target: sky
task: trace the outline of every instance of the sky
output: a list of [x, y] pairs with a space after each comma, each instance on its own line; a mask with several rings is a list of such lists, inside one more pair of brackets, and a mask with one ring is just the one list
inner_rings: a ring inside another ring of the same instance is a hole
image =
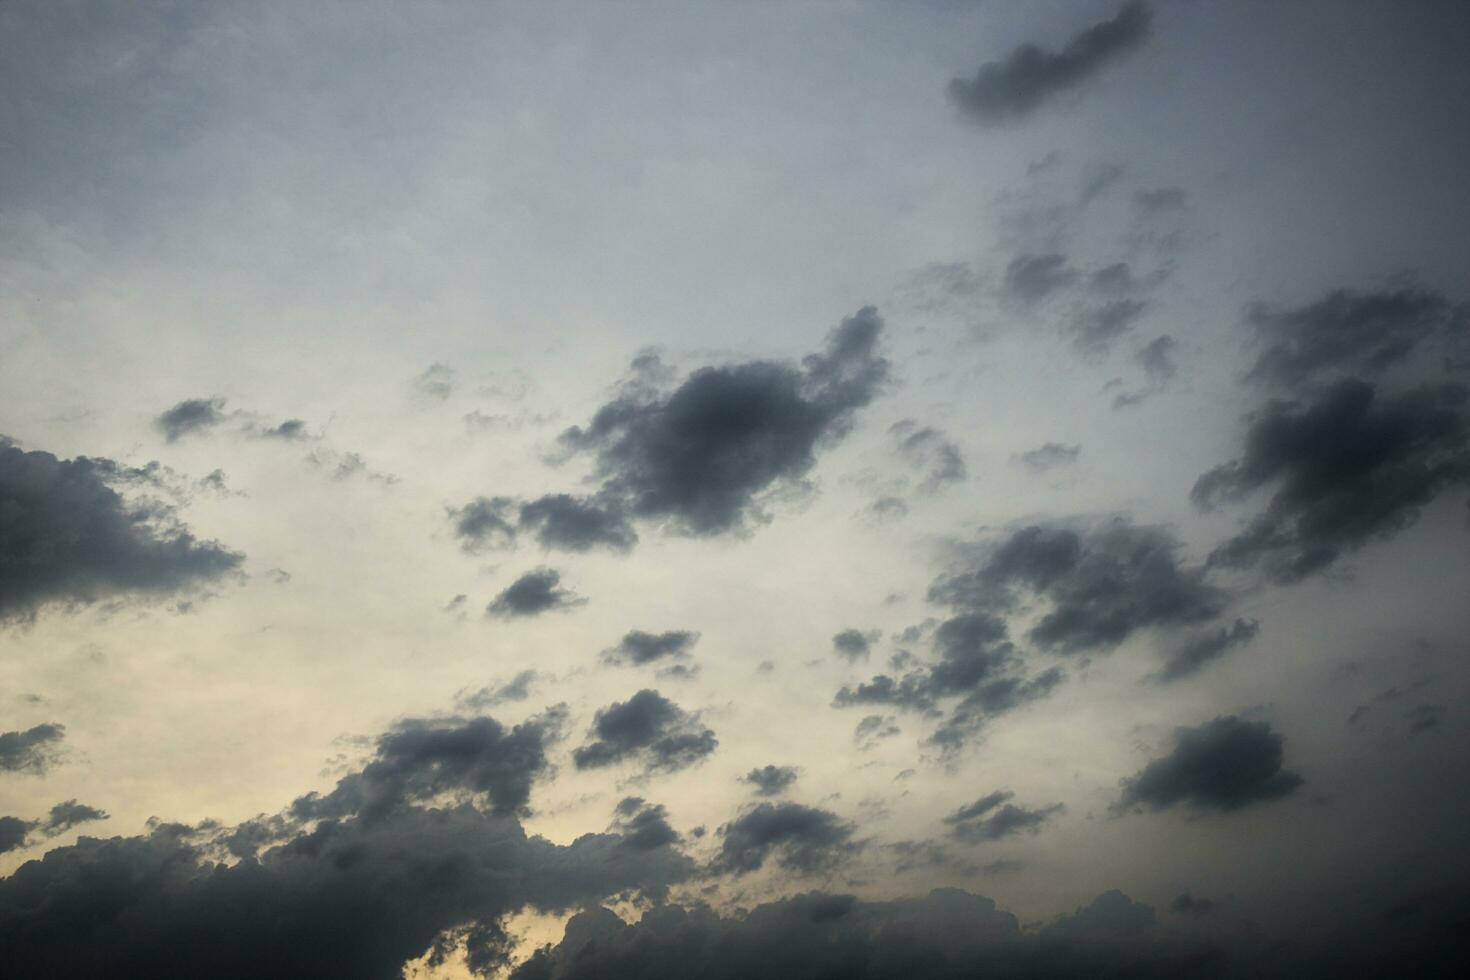
[[1449, 976], [1467, 952], [1470, 790], [1470, 236], [1467, 9], [1449, 0], [725, 2], [15, 2], [0, 9], [0, 973], [40, 977], [696, 977]]

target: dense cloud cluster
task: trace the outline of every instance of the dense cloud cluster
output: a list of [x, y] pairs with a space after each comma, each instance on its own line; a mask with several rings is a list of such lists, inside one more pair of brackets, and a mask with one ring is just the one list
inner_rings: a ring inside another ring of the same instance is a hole
[[631, 760], [639, 760], [646, 773], [675, 771], [693, 765], [714, 752], [718, 742], [714, 732], [700, 723], [698, 717], [687, 712], [655, 690], [643, 689], [624, 702], [615, 702], [596, 712], [588, 741], [573, 752], [573, 760], [578, 769], [601, 768]]
[[623, 838], [623, 845], [636, 851], [648, 852], [680, 843], [682, 838], [668, 822], [666, 809], [663, 805], [650, 803], [638, 797], [626, 797], [617, 804], [612, 828]]
[[849, 628], [840, 631], [833, 636], [833, 648], [838, 655], [849, 661], [867, 660], [870, 654], [872, 645], [877, 639], [877, 634], [858, 630], [853, 628]]
[[1060, 52], [1049, 51], [1028, 43], [1015, 48], [1004, 60], [983, 64], [973, 79], [952, 79], [947, 94], [969, 117], [982, 124], [993, 125], [1022, 120], [1060, 93], [1078, 87], [1121, 56], [1141, 45], [1150, 32], [1152, 12], [1143, 0], [1134, 0], [1123, 5], [1114, 17], [1091, 26], [1070, 39]]
[[1276, 800], [1295, 792], [1304, 781], [1297, 773], [1284, 769], [1284, 738], [1264, 722], [1249, 722], [1234, 716], [1223, 716], [1195, 728], [1180, 728], [1175, 734], [1173, 750], [1154, 761], [1124, 783], [1120, 808], [1143, 806], [1157, 810], [1184, 804], [1199, 810], [1233, 811], [1252, 804]]
[[124, 597], [160, 597], [186, 592], [237, 572], [244, 557], [217, 543], [198, 541], [167, 506], [159, 502], [129, 502], [113, 486], [143, 478], [143, 471], [132, 470], [107, 459], [82, 457], [63, 460], [43, 451], [27, 452], [0, 440], [0, 622], [29, 620], [48, 604], [77, 605]]
[[760, 803], [720, 828], [721, 844], [714, 870], [738, 875], [758, 871], [769, 858], [785, 870], [808, 874], [832, 869], [841, 860], [861, 849], [861, 843], [853, 840], [854, 828], [829, 811], [796, 803]]
[[[641, 805], [619, 808], [622, 833], [586, 834], [565, 846], [527, 835], [511, 811], [524, 804], [529, 779], [544, 771], [545, 720], [508, 729], [490, 718], [406, 722], [379, 738], [374, 758], [326, 796], [307, 795], [285, 813], [236, 826], [156, 824], [146, 837], [82, 838], [23, 866], [0, 883], [0, 941], [7, 973], [18, 976], [135, 978], [339, 976], [397, 980], [406, 961], [427, 953], [437, 962], [458, 947], [477, 974], [488, 975], [506, 965], [512, 942], [502, 929], [505, 917], [525, 908], [556, 912], [634, 891], [659, 900], [695, 868], [660, 831], [661, 809]], [[97, 818], [67, 810], [65, 820]]]
[[39, 775], [44, 773], [56, 762], [65, 730], [63, 724], [45, 723], [27, 729], [0, 733], [0, 772], [21, 772]]
[[740, 781], [751, 786], [758, 796], [779, 796], [793, 785], [798, 780], [798, 772], [794, 767], [769, 765], [751, 769]]
[[487, 615], [500, 618], [518, 618], [535, 616], [546, 612], [575, 607], [587, 601], [568, 589], [562, 587], [559, 571], [543, 567], [525, 573], [495, 597], [487, 607]]
[[454, 531], [465, 551], [473, 553], [514, 544], [521, 534], [531, 534], [545, 549], [580, 552], [601, 548], [624, 553], [631, 550], [639, 539], [619, 501], [606, 495], [595, 497], [576, 497], [566, 494], [549, 494], [532, 500], [518, 501], [505, 497], [477, 498], [464, 506], [450, 511]]

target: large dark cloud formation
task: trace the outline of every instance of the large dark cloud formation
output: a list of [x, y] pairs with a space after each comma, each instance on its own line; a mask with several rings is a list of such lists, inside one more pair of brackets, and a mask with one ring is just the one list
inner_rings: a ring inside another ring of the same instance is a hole
[[56, 761], [65, 730], [63, 724], [45, 723], [28, 729], [0, 733], [0, 772], [24, 772], [39, 775], [45, 773]]
[[588, 741], [573, 752], [573, 760], [578, 769], [600, 768], [635, 759], [642, 764], [646, 773], [675, 771], [697, 763], [714, 751], [718, 744], [714, 731], [701, 724], [697, 718], [654, 690], [643, 689], [624, 702], [615, 702], [597, 711]]
[[162, 502], [128, 502], [114, 486], [147, 479], [147, 471], [131, 469], [107, 459], [82, 457], [63, 460], [43, 451], [28, 452], [0, 440], [0, 622], [32, 619], [47, 604], [76, 605], [125, 597], [161, 597], [185, 592], [237, 572], [244, 557], [215, 542], [198, 541]]
[[337, 977], [397, 979], [406, 961], [427, 953], [437, 962], [459, 947], [476, 974], [489, 975], [506, 964], [510, 941], [502, 929], [505, 917], [525, 908], [557, 912], [632, 891], [657, 898], [694, 871], [693, 862], [668, 843], [637, 836], [654, 823], [626, 813], [630, 833], [587, 834], [564, 846], [527, 834], [510, 810], [524, 801], [524, 780], [544, 769], [536, 731], [480, 719], [452, 721], [409, 721], [383, 736], [370, 763], [308, 806], [311, 818], [294, 810], [235, 826], [159, 824], [146, 837], [85, 838], [24, 865], [0, 883], [0, 946], [7, 975], [56, 978]]
[[1184, 804], [1199, 810], [1233, 811], [1249, 805], [1280, 799], [1296, 791], [1304, 781], [1297, 773], [1284, 769], [1284, 737], [1273, 731], [1267, 722], [1249, 722], [1235, 716], [1223, 716], [1198, 727], [1177, 730], [1172, 750], [1125, 781], [1119, 807], [1145, 806], [1157, 810]]
[[37, 820], [25, 820], [11, 816], [0, 816], [0, 854], [34, 845], [40, 841], [50, 839], [80, 824], [108, 819], [108, 814], [103, 810], [84, 804], [72, 799], [53, 805], [45, 818]]
[[1152, 18], [1150, 7], [1140, 0], [1125, 3], [1113, 18], [1094, 25], [1074, 36], [1060, 51], [1049, 51], [1028, 43], [1015, 48], [1004, 60], [984, 64], [973, 79], [954, 79], [949, 83], [948, 96], [971, 118], [987, 126], [1023, 120], [1059, 93], [1078, 87], [1121, 56], [1141, 45], [1149, 34]]

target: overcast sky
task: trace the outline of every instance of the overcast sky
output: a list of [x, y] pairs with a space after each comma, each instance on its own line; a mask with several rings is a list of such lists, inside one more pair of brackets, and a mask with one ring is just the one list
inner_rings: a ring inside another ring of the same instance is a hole
[[0, 949], [0, 972], [39, 977], [743, 977], [1432, 975], [1460, 960], [1470, 915], [1470, 561], [1469, 15], [1452, 0], [680, 3], [20, 3], [0, 5]]

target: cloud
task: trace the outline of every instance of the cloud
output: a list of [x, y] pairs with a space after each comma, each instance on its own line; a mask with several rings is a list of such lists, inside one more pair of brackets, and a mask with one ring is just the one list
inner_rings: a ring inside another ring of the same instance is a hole
[[933, 494], [951, 484], [963, 482], [968, 476], [963, 454], [958, 445], [946, 438], [942, 432], [930, 426], [920, 427], [914, 420], [905, 419], [893, 425], [889, 430], [896, 440], [899, 453], [906, 462], [925, 472], [919, 488], [922, 493]]
[[1017, 47], [1003, 60], [982, 65], [973, 79], [953, 79], [949, 84], [948, 95], [969, 117], [986, 126], [1023, 120], [1059, 93], [1076, 88], [1100, 72], [1108, 64], [1141, 45], [1149, 33], [1153, 16], [1148, 5], [1137, 0], [1124, 4], [1113, 18], [1093, 25], [1070, 39], [1060, 52], [1047, 51], [1029, 43]]
[[26, 452], [14, 446], [0, 445], [0, 621], [30, 620], [47, 604], [79, 605], [116, 597], [159, 598], [189, 591], [237, 572], [244, 558], [215, 542], [199, 542], [176, 517], [172, 509], [160, 502], [128, 503], [111, 485], [145, 477], [146, 471], [126, 468], [108, 459], [81, 457], [64, 461], [46, 452]]
[[880, 741], [899, 735], [902, 731], [891, 718], [876, 714], [871, 714], [861, 719], [854, 730], [854, 739], [860, 750], [870, 749]]
[[84, 823], [106, 820], [110, 817], [105, 811], [80, 803], [74, 799], [53, 805], [45, 819], [29, 821], [11, 816], [0, 816], [0, 854], [29, 847], [56, 836]]
[[1261, 350], [1248, 378], [1286, 390], [1297, 390], [1312, 383], [1328, 383], [1348, 377], [1373, 377], [1408, 361], [1418, 348], [1436, 340], [1452, 344], [1456, 336], [1470, 327], [1470, 307], [1453, 304], [1439, 293], [1411, 286], [1366, 292], [1340, 288], [1311, 303], [1281, 310], [1257, 302], [1247, 309], [1246, 321], [1255, 330]]
[[1177, 896], [1170, 904], [1170, 910], [1177, 914], [1198, 917], [1206, 915], [1215, 910], [1217, 903], [1210, 899], [1193, 896], [1190, 892], [1186, 891]]
[[846, 319], [830, 336], [825, 352], [805, 357], [801, 368], [763, 360], [698, 370], [665, 395], [646, 385], [634, 385], [597, 411], [589, 425], [567, 429], [559, 441], [570, 454], [592, 453], [602, 485], [596, 497], [605, 508], [613, 501], [634, 518], [659, 522], [685, 534], [702, 536], [738, 531], [766, 519], [761, 496], [776, 487], [795, 487], [815, 463], [817, 450], [846, 434], [854, 412], [871, 401], [888, 375], [888, 363], [874, 353], [883, 322], [871, 306]]
[[1187, 199], [1186, 191], [1177, 187], [1162, 187], [1158, 188], [1136, 190], [1132, 196], [1132, 203], [1139, 217], [1149, 220], [1184, 209]]
[[303, 419], [292, 418], [284, 421], [273, 427], [267, 428], [261, 431], [261, 437], [279, 439], [285, 441], [299, 441], [307, 438], [306, 425]]
[[753, 787], [756, 794], [760, 796], [779, 796], [796, 783], [799, 773], [794, 767], [769, 765], [752, 769], [739, 780]]
[[761, 803], [720, 828], [721, 847], [714, 866], [717, 871], [739, 875], [759, 870], [770, 857], [783, 869], [809, 874], [831, 869], [844, 858], [859, 851], [862, 846], [852, 840], [853, 828], [828, 811], [794, 803]]
[[604, 652], [603, 657], [606, 662], [636, 666], [640, 666], [660, 661], [686, 659], [700, 637], [700, 633], [689, 631], [668, 631], [656, 634], [638, 630], [632, 630], [625, 634], [617, 646]]
[[192, 399], [179, 402], [156, 418], [155, 425], [165, 436], [167, 442], [172, 443], [185, 436], [204, 432], [224, 421], [223, 409], [226, 401], [218, 398]]
[[20, 772], [42, 775], [57, 761], [65, 730], [63, 724], [45, 723], [25, 730], [0, 733], [0, 772]]
[[1296, 791], [1303, 781], [1299, 774], [1283, 769], [1284, 739], [1265, 722], [1249, 722], [1234, 716], [1222, 716], [1198, 727], [1177, 729], [1172, 750], [1124, 782], [1119, 809], [1144, 806], [1154, 810], [1168, 809], [1182, 803], [1194, 809], [1227, 812], [1255, 804], [1278, 800]]
[[851, 628], [840, 631], [832, 637], [834, 651], [840, 656], [851, 662], [868, 659], [872, 644], [879, 636], [876, 632], [864, 632]]
[[1133, 298], [1120, 298], [1088, 309], [1079, 314], [1072, 324], [1073, 342], [1076, 348], [1086, 356], [1097, 357], [1105, 355], [1117, 339], [1129, 331], [1133, 325], [1147, 310], [1147, 303]]
[[666, 807], [656, 804], [650, 804], [638, 797], [626, 797], [617, 805], [612, 829], [623, 837], [623, 845], [637, 851], [655, 851], [681, 842], [681, 837], [668, 822]]
[[655, 690], [642, 689], [626, 702], [615, 702], [597, 711], [587, 743], [573, 751], [573, 760], [578, 770], [601, 768], [636, 759], [642, 764], [645, 774], [676, 771], [695, 764], [714, 752], [718, 742], [714, 732], [700, 723], [697, 715], [691, 715]]
[[525, 812], [533, 782], [551, 769], [545, 753], [549, 743], [557, 738], [565, 714], [555, 709], [508, 729], [491, 717], [404, 720], [377, 738], [373, 758], [360, 770], [342, 778], [328, 794], [309, 793], [292, 802], [291, 815], [302, 820], [337, 818], [353, 813], [364, 819], [377, 819], [407, 805], [424, 802], [446, 793], [463, 793], [483, 796], [496, 815]]
[[952, 833], [957, 839], [970, 842], [984, 842], [995, 841], [1022, 833], [1036, 833], [1051, 816], [1062, 811], [1064, 807], [1060, 803], [1036, 809], [1029, 809], [1008, 803], [1002, 805], [986, 818], [953, 821]]
[[[362, 770], [346, 775], [306, 823], [291, 811], [233, 826], [155, 823], [147, 836], [81, 839], [27, 864], [0, 882], [0, 946], [6, 950], [6, 968], [17, 976], [218, 977], [345, 976], [397, 980], [406, 962], [427, 954], [436, 962], [458, 947], [480, 975], [507, 966], [512, 942], [503, 929], [508, 916], [524, 909], [555, 913], [623, 894], [663, 899], [670, 885], [689, 878], [695, 866], [668, 841], [656, 842], [658, 807], [619, 814], [625, 833], [585, 834], [566, 846], [528, 835], [512, 812], [524, 799], [522, 777], [546, 772], [537, 733], [522, 725], [510, 730], [488, 718], [404, 722], [378, 740], [375, 756]], [[330, 817], [319, 811], [331, 799]]]
[[1037, 448], [1017, 454], [1012, 459], [1033, 473], [1040, 474], [1064, 466], [1075, 464], [1080, 454], [1080, 445], [1066, 445], [1054, 442], [1049, 442]]
[[1008, 263], [1002, 288], [1003, 294], [1021, 303], [1034, 304], [1065, 287], [1075, 280], [1077, 273], [1068, 264], [1065, 256], [1054, 253], [1044, 254], [1026, 254], [1015, 257]]
[[514, 618], [534, 616], [550, 611], [572, 608], [584, 604], [587, 600], [566, 589], [560, 587], [560, 574], [555, 570], [543, 567], [525, 573], [495, 597], [487, 607], [487, 614], [498, 618]]
[[1424, 386], [1399, 394], [1382, 395], [1370, 384], [1356, 379], [1337, 382], [1308, 403], [1272, 400], [1255, 418], [1246, 434], [1243, 457], [1208, 470], [1194, 485], [1190, 498], [1203, 511], [1267, 488], [1275, 488], [1268, 505], [1241, 532], [1218, 546], [1209, 556], [1209, 564], [1229, 568], [1252, 568], [1263, 564], [1268, 577], [1277, 582], [1296, 581], [1333, 564], [1342, 555], [1414, 524], [1421, 509], [1446, 491], [1470, 485], [1470, 389], [1456, 385]]
[[1119, 517], [1092, 528], [1080, 529], [1057, 525], [1033, 525], [1020, 529], [982, 555], [974, 567], [940, 578], [930, 589], [930, 600], [960, 608], [1006, 611], [1016, 608], [1023, 593], [1047, 600], [1051, 607], [1030, 630], [1027, 636], [1041, 648], [1060, 653], [1106, 651], [1143, 629], [1196, 626], [1218, 618], [1227, 603], [1225, 593], [1205, 581], [1204, 569], [1181, 565], [1178, 558], [1179, 544], [1163, 527], [1137, 525]]
[[585, 552], [601, 546], [622, 554], [630, 551], [638, 539], [619, 501], [606, 495], [595, 497], [577, 497], [566, 494], [550, 494], [528, 501], [518, 501], [507, 497], [477, 498], [463, 507], [449, 510], [455, 534], [466, 552], [473, 553], [514, 545], [520, 533], [531, 533], [544, 548], [573, 552]]
[[[472, 692], [462, 691], [455, 696], [456, 705], [467, 710], [481, 711], [508, 702], [518, 702], [526, 700], [530, 695], [531, 688], [541, 675], [535, 669], [526, 669], [518, 673], [508, 682], [491, 687], [484, 687]], [[458, 603], [465, 597], [457, 596], [454, 602]]]
[[1108, 940], [1137, 937], [1151, 930], [1155, 923], [1155, 913], [1151, 907], [1133, 900], [1116, 888], [1098, 896], [1088, 905], [1048, 926], [1042, 933], [1046, 938], [1075, 940], [1079, 939]]
[[1256, 621], [1237, 618], [1231, 626], [1198, 633], [1176, 647], [1168, 656], [1165, 666], [1160, 675], [1162, 680], [1173, 681], [1192, 675], [1209, 663], [1237, 647], [1248, 645], [1259, 633], [1259, 625]]

